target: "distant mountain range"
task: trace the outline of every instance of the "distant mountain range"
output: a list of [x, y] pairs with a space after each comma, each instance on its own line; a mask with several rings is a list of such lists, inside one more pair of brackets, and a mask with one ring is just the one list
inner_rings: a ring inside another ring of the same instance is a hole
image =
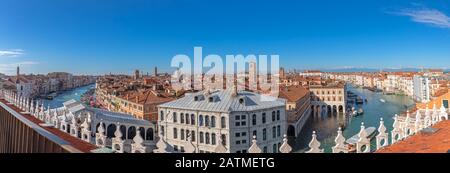
[[[381, 70], [387, 72], [408, 71], [417, 72], [423, 70], [420, 68], [384, 68], [380, 69], [370, 68], [335, 68], [333, 69], [317, 69], [325, 72], [378, 72]], [[444, 70], [444, 72], [450, 72], [450, 68], [447, 68], [442, 70]], [[304, 70], [299, 70], [302, 71]]]

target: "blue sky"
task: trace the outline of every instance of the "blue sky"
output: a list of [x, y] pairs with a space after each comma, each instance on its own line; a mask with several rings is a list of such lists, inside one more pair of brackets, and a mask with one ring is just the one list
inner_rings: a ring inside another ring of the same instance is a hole
[[228, 0], [209, 1], [183, 0], [136, 0], [132, 1], [96, 0], [0, 0], [0, 73], [14, 74], [15, 66], [20, 65], [25, 73], [46, 73], [52, 71], [65, 71], [79, 74], [131, 73], [134, 68], [150, 72], [156, 66], [165, 71], [169, 71], [170, 59], [177, 54], [186, 54], [192, 56], [194, 46], [203, 46], [203, 54], [217, 54], [223, 57], [228, 54], [280, 54], [280, 65], [289, 69], [326, 69], [355, 67], [378, 68], [423, 67], [450, 68], [450, 0], [413, 1], [385, 0], [318, 0], [304, 1], [262, 0], [256, 1]]

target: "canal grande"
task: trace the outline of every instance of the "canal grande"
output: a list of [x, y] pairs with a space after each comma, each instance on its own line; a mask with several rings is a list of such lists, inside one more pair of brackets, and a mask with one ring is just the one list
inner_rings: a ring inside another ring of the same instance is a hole
[[51, 108], [55, 108], [63, 106], [63, 103], [66, 101], [73, 99], [80, 101], [83, 94], [94, 88], [95, 88], [95, 84], [91, 84], [89, 85], [88, 85], [80, 87], [73, 89], [72, 90], [64, 91], [51, 100], [47, 100], [45, 99], [43, 100], [45, 105], [47, 106], [48, 104], [50, 107]]
[[[343, 132], [344, 137], [347, 139], [358, 133], [360, 130], [361, 122], [364, 122], [366, 128], [371, 127], [378, 129], [380, 118], [383, 118], [386, 127], [389, 132], [392, 130], [393, 119], [394, 115], [406, 111], [406, 109], [414, 105], [414, 101], [407, 96], [399, 95], [387, 95], [377, 92], [373, 92], [366, 89], [356, 88], [350, 85], [347, 85], [347, 91], [350, 91], [368, 100], [366, 104], [361, 105], [364, 110], [364, 114], [356, 117], [346, 116], [342, 114], [333, 116], [327, 115], [321, 115], [311, 116], [298, 136], [295, 140], [291, 139], [291, 144], [296, 152], [304, 152], [308, 150], [308, 145], [311, 140], [312, 131], [316, 131], [317, 135], [317, 139], [321, 142], [321, 148], [325, 149], [325, 152], [330, 153], [332, 148], [335, 144], [334, 140], [337, 135], [337, 130], [340, 123], [345, 123], [346, 127]], [[375, 140], [371, 140], [371, 149], [375, 149]], [[384, 98], [385, 102], [379, 101]]]
[[[306, 123], [303, 129], [300, 133], [297, 138], [289, 140], [294, 149], [295, 152], [304, 152], [308, 149], [308, 145], [311, 140], [312, 131], [316, 131], [318, 140], [321, 142], [321, 148], [325, 149], [325, 152], [331, 152], [331, 149], [335, 144], [334, 140], [337, 134], [337, 130], [340, 124], [345, 124], [346, 127], [343, 132], [344, 137], [347, 139], [358, 133], [360, 130], [361, 121], [365, 123], [365, 127], [373, 127], [378, 128], [380, 118], [383, 118], [388, 131], [392, 131], [393, 118], [395, 114], [406, 111], [406, 107], [410, 107], [414, 105], [413, 100], [407, 96], [397, 95], [385, 95], [381, 93], [369, 91], [368, 89], [356, 88], [350, 85], [347, 85], [347, 91], [351, 91], [357, 95], [367, 99], [367, 102], [361, 105], [364, 110], [364, 114], [356, 117], [346, 116], [342, 114], [333, 116], [327, 115], [319, 115], [311, 116]], [[80, 101], [82, 95], [95, 87], [95, 84], [92, 84], [71, 90], [62, 92], [52, 100], [44, 100], [45, 104], [50, 106], [50, 108], [62, 107], [63, 102], [73, 99]], [[372, 149], [375, 149], [375, 140], [371, 140]], [[385, 102], [379, 100], [384, 98]]]

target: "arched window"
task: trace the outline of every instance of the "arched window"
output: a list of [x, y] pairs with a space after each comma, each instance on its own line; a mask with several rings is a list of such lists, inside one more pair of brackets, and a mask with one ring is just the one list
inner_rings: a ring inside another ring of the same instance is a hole
[[163, 121], [164, 121], [164, 112], [162, 111], [160, 111], [160, 120]]
[[206, 144], [210, 144], [210, 137], [209, 133], [205, 133], [205, 142]]
[[217, 134], [213, 133], [211, 135], [211, 143], [212, 145], [216, 145], [216, 135]]
[[273, 144], [273, 153], [277, 153], [277, 144]]
[[205, 126], [208, 127], [210, 126], [210, 119], [208, 115], [205, 115]]
[[162, 135], [164, 136], [165, 135], [164, 130], [164, 126], [161, 126], [161, 129], [160, 127]]
[[227, 135], [223, 134], [221, 136], [222, 145], [226, 146], [227, 142], [226, 143], [227, 139], [226, 141], [226, 136]]
[[266, 122], [266, 113], [262, 113], [262, 123], [265, 124]]
[[180, 123], [182, 123], [183, 125], [184, 121], [184, 113], [180, 113]]
[[276, 138], [276, 127], [274, 125], [272, 129], [272, 134], [273, 138]]
[[195, 125], [195, 115], [193, 114], [191, 114], [191, 125]]
[[215, 116], [211, 116], [211, 124], [210, 122], [211, 126], [212, 127], [214, 127], [212, 128], [216, 127], [216, 120]]
[[173, 128], [173, 138], [176, 139], [177, 139], [177, 128]]
[[256, 114], [253, 114], [252, 117], [252, 125], [256, 125], [257, 123]]
[[184, 140], [185, 134], [185, 133], [184, 129], [181, 129], [180, 132], [180, 139], [183, 140]]
[[263, 153], [267, 153], [267, 146], [264, 146], [263, 149]]
[[277, 136], [280, 137], [281, 135], [281, 128], [279, 124], [277, 127]]
[[[272, 121], [274, 121], [276, 120], [275, 117], [276, 119], [275, 115], [275, 111], [272, 111]], [[289, 109], [290, 109], [290, 108], [289, 107]]]
[[277, 110], [277, 120], [280, 120], [280, 110]]
[[203, 126], [203, 115], [199, 115], [199, 123], [198, 121], [199, 125], [199, 126]]
[[192, 129], [190, 136], [191, 134], [191, 141], [194, 142], [196, 141], [195, 135], [195, 131], [193, 130]]
[[186, 114], [185, 116], [186, 124], [190, 124], [190, 119], [189, 114]]
[[189, 135], [189, 130], [186, 130], [186, 138], [185, 138], [187, 142], [189, 138], [190, 133]]
[[198, 133], [200, 134], [199, 137], [199, 141], [200, 143], [204, 143], [204, 133], [202, 132]]
[[153, 128], [149, 128], [148, 130], [147, 128], [146, 139], [147, 140], [154, 140], [154, 133], [153, 135], [154, 131]]
[[221, 117], [221, 128], [226, 128], [226, 121], [225, 117]]
[[177, 113], [175, 112], [173, 112], [173, 122], [176, 123], [177, 121]]
[[267, 133], [265, 127], [263, 130], [263, 139], [265, 142], [267, 135], [266, 137]]

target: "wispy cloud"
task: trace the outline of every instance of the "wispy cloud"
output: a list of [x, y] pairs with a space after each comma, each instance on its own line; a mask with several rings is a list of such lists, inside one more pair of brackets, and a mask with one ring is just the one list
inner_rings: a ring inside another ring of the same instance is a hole
[[422, 23], [437, 27], [444, 28], [450, 28], [450, 17], [449, 17], [444, 13], [436, 9], [431, 9], [421, 5], [420, 5], [415, 4], [416, 8], [411, 8], [403, 9], [396, 11], [392, 12], [388, 12], [396, 15], [407, 16], [411, 17], [411, 20], [415, 22]]
[[13, 74], [11, 73], [15, 72], [17, 66], [28, 66], [40, 64], [38, 62], [30, 61], [22, 61], [24, 62], [11, 63], [7, 64], [1, 63], [0, 66], [0, 73]]
[[23, 53], [24, 51], [20, 49], [14, 49], [12, 50], [0, 50], [0, 57], [13, 57], [25, 54]]

